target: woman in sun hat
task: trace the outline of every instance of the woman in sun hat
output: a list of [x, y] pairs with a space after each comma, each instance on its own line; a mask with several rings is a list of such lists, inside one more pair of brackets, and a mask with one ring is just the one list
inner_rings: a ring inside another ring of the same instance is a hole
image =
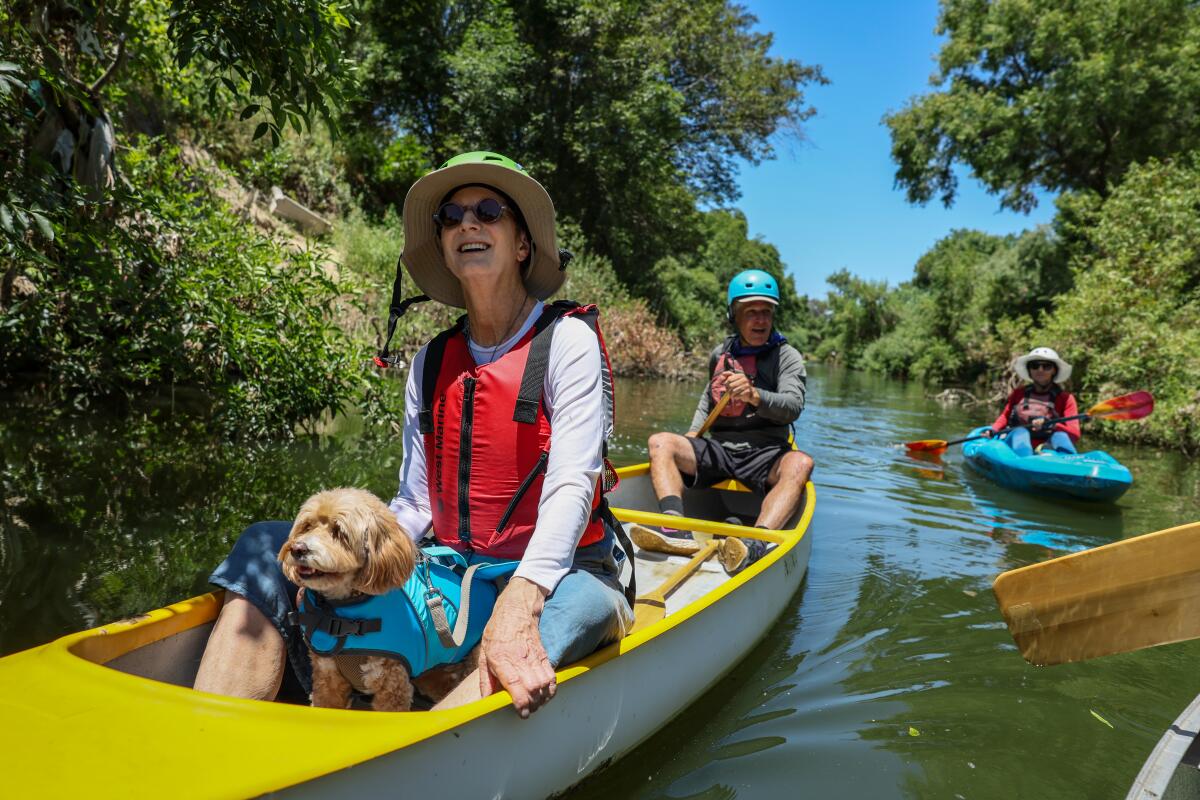
[[1049, 446], [1060, 452], [1076, 453], [1075, 443], [1081, 438], [1079, 420], [1047, 424], [1049, 419], [1073, 416], [1078, 414], [1076, 400], [1071, 393], [1063, 390], [1062, 385], [1071, 375], [1072, 367], [1051, 348], [1037, 347], [1014, 361], [1014, 371], [1027, 384], [1016, 388], [1010, 393], [1003, 410], [992, 425], [992, 435], [1011, 425], [1006, 441], [1017, 455], [1027, 456], [1033, 454], [1035, 445], [1049, 442]]
[[[498, 599], [480, 646], [480, 666], [441, 705], [448, 708], [505, 688], [524, 717], [555, 695], [555, 669], [625, 635], [634, 617], [618, 579], [621, 552], [614, 548], [615, 527], [601, 496], [604, 439], [611, 421], [603, 348], [588, 308], [543, 303], [564, 283], [564, 256], [557, 247], [554, 206], [546, 190], [511, 159], [491, 152], [471, 152], [451, 159], [413, 184], [404, 203], [405, 247], [401, 261], [414, 282], [433, 300], [466, 309], [466, 315], [416, 353], [407, 379], [400, 487], [390, 506], [404, 529], [416, 540], [432, 532], [438, 544], [453, 548], [473, 563], [517, 559], [520, 564]], [[291, 604], [278, 567], [247, 591], [246, 573], [267, 572], [261, 556], [282, 543], [253, 544], [250, 528], [212, 578], [232, 595], [211, 638], [196, 688], [242, 696], [279, 678], [262, 670], [281, 669], [285, 654], [304, 683], [307, 654], [275, 609]], [[219, 665], [250, 663], [261, 673], [256, 680], [222, 672]]]

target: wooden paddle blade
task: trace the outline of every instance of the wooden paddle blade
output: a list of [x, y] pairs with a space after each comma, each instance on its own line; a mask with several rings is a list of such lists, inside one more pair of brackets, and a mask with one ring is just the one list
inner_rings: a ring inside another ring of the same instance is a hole
[[666, 614], [666, 597], [700, 568], [703, 563], [718, 550], [719, 542], [713, 541], [705, 545], [684, 564], [667, 578], [655, 591], [639, 596], [634, 603], [634, 624], [630, 632], [636, 632], [663, 619]]
[[903, 445], [907, 450], [915, 452], [932, 452], [936, 453], [943, 452], [947, 449], [949, 443], [945, 440], [919, 440], [921, 441], [908, 442]]
[[1088, 415], [1094, 417], [1102, 417], [1112, 420], [1133, 420], [1145, 417], [1152, 413], [1154, 406], [1153, 396], [1147, 391], [1139, 391], [1133, 393], [1110, 399], [1097, 404], [1088, 410]]
[[993, 590], [1009, 630], [1026, 660], [1039, 666], [1066, 663], [1200, 637], [1200, 522], [1139, 536], [1004, 573], [995, 580]]
[[640, 630], [661, 620], [665, 617], [665, 612], [666, 603], [665, 598], [657, 598], [643, 597], [636, 600], [634, 607], [634, 624], [630, 632]]

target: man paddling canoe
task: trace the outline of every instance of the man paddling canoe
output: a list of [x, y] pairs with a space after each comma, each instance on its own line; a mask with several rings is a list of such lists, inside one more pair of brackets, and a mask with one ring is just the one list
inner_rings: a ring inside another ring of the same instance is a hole
[[[648, 442], [652, 481], [663, 514], [683, 515], [682, 487], [702, 487], [732, 477], [765, 496], [755, 526], [775, 530], [795, 512], [814, 465], [810, 455], [791, 448], [790, 427], [805, 407], [806, 373], [802, 355], [773, 329], [774, 313], [781, 297], [776, 280], [768, 272], [751, 269], [734, 276], [727, 290], [727, 313], [734, 332], [711, 352], [708, 368], [711, 381], [702, 394], [687, 435], [664, 432], [653, 433]], [[728, 539], [722, 544], [721, 563], [733, 574], [765, 553], [765, 543], [755, 540]], [[711, 439], [699, 436], [706, 420], [727, 393], [728, 399], [711, 426]], [[664, 527], [663, 534], [678, 534]]]
[[[542, 304], [563, 285], [565, 264], [557, 247], [554, 205], [544, 188], [513, 161], [496, 153], [478, 152], [456, 156], [415, 183], [404, 200], [405, 264], [412, 279], [431, 299], [468, 310], [460, 322], [418, 351], [408, 377], [403, 437], [405, 457], [392, 507], [402, 527], [416, 540], [431, 530], [438, 542], [476, 561], [517, 558], [521, 563], [497, 601], [480, 646], [480, 667], [443, 701], [442, 708], [462, 704], [505, 688], [524, 717], [555, 695], [555, 670], [624, 635], [634, 618], [619, 581], [612, 520], [600, 496], [605, 430], [610, 423], [599, 336], [576, 310]], [[291, 525], [285, 522], [251, 525], [211, 579], [228, 590], [194, 686], [213, 693], [267, 699], [277, 694], [287, 661], [306, 688], [311, 684], [307, 651], [299, 633], [286, 622], [297, 591], [281, 573], [275, 557]], [[524, 381], [535, 364], [543, 379]]]

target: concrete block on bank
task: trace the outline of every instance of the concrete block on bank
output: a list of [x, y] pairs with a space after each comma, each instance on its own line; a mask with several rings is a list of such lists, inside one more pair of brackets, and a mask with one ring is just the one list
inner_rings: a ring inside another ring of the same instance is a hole
[[328, 233], [332, 228], [331, 223], [322, 217], [296, 201], [286, 196], [278, 186], [273, 186], [269, 208], [270, 212], [276, 216], [296, 222], [307, 232], [318, 234]]

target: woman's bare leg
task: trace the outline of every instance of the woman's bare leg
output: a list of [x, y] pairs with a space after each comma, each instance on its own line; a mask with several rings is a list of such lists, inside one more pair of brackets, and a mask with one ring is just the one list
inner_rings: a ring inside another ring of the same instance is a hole
[[286, 648], [282, 637], [271, 622], [247, 598], [227, 590], [225, 601], [206, 646], [194, 685], [195, 689], [215, 694], [251, 699], [273, 700], [279, 691], [286, 662]]

